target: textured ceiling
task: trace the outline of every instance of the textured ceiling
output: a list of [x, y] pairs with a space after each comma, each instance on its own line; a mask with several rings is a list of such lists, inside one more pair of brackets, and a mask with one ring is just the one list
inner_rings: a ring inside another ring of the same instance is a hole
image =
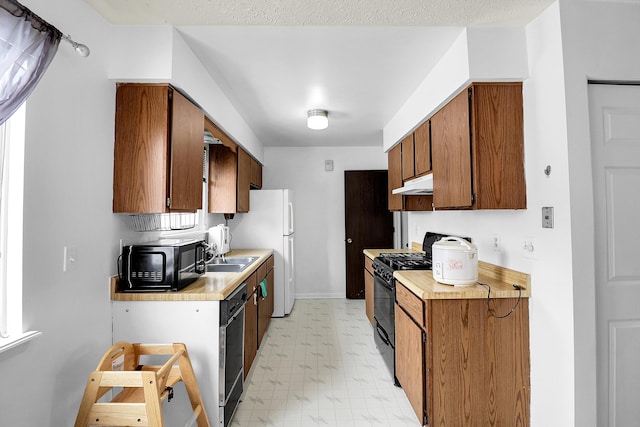
[[164, 0], [85, 0], [96, 8], [110, 21], [115, 24], [225, 25], [381, 25], [478, 26], [500, 26], [526, 23], [552, 2], [552, 0], [313, 0], [186, 0], [182, 1]]
[[[293, 0], [188, 0], [184, 1], [158, 0], [86, 0], [113, 24], [134, 25], [174, 25], [264, 146], [349, 146], [382, 145], [382, 130], [466, 26], [520, 26], [528, 22], [554, 0]], [[329, 129], [311, 132], [305, 125], [306, 110], [318, 108], [329, 111]]]

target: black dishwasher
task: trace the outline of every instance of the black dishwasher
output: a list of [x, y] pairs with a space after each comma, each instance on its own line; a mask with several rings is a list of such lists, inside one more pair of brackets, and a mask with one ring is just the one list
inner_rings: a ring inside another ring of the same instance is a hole
[[220, 420], [224, 421], [223, 426], [227, 427], [230, 423], [243, 391], [244, 337], [244, 309], [247, 298], [247, 286], [244, 282], [230, 295], [220, 302], [220, 343], [219, 402]]

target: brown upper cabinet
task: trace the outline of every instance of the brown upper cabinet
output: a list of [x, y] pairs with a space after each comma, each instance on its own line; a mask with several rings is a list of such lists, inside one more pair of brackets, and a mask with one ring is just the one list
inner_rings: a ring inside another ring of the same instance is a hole
[[414, 176], [421, 176], [426, 174], [432, 170], [431, 153], [431, 144], [430, 121], [426, 121], [418, 127], [413, 133], [414, 139], [414, 168], [415, 172]]
[[[417, 131], [409, 135], [388, 152], [388, 205], [390, 211], [427, 211], [432, 210], [432, 196], [405, 195], [397, 194], [392, 194], [392, 190], [403, 186], [403, 181], [414, 178], [418, 176], [416, 172], [418, 163], [418, 154], [420, 157], [420, 175], [424, 175], [427, 171], [422, 171], [428, 162], [430, 171], [430, 147], [425, 150], [422, 145], [424, 142], [423, 135]], [[425, 151], [429, 156], [425, 161], [424, 155]], [[420, 145], [420, 150], [417, 149], [419, 143]]]
[[522, 83], [474, 83], [448, 103], [431, 118], [431, 126], [434, 185], [433, 201], [435, 209], [526, 209], [526, 189], [524, 171], [524, 153]]
[[237, 212], [249, 212], [250, 206], [250, 192], [251, 162], [251, 158], [248, 153], [238, 146], [238, 170], [237, 193]]
[[427, 120], [419, 126], [416, 130], [401, 141], [402, 159], [402, 174], [403, 182], [423, 175], [431, 172], [431, 149], [430, 126], [430, 122]]
[[251, 188], [256, 189], [262, 189], [262, 167], [258, 161], [251, 157], [250, 172], [251, 170], [250, 177], [250, 184]]
[[403, 208], [403, 196], [399, 194], [392, 194], [392, 190], [396, 188], [402, 187], [403, 182], [402, 175], [402, 151], [401, 144], [396, 144], [388, 153], [388, 206], [390, 211], [401, 211]]
[[249, 211], [250, 169], [250, 156], [241, 148], [236, 146], [235, 151], [224, 145], [217, 144], [209, 146], [209, 174], [208, 178], [209, 186], [209, 213], [245, 213]]
[[415, 177], [415, 152], [414, 135], [413, 133], [405, 137], [401, 142], [402, 174], [403, 181], [408, 180]]
[[201, 110], [168, 84], [143, 84], [121, 83], [117, 85], [116, 98], [114, 158], [113, 213], [147, 213], [194, 212], [202, 207], [202, 181], [203, 125], [204, 115]]

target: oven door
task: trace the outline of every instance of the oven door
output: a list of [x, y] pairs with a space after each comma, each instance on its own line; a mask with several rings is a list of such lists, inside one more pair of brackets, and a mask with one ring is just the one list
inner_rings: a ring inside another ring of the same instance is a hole
[[377, 347], [380, 352], [394, 382], [394, 384], [398, 385], [395, 375], [395, 323], [394, 312], [395, 288], [389, 286], [380, 278], [374, 276], [374, 318], [375, 322], [374, 339]]
[[386, 336], [385, 336], [390, 342], [391, 346], [395, 348], [395, 332], [394, 319], [395, 287], [389, 285], [383, 280], [378, 277], [374, 277], [374, 317], [376, 321], [385, 332]]

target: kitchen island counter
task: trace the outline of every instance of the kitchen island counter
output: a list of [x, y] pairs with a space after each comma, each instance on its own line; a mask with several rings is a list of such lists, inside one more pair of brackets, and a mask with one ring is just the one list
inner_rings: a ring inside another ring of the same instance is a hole
[[224, 272], [207, 273], [180, 291], [174, 292], [121, 292], [117, 291], [118, 276], [111, 277], [111, 301], [219, 301], [224, 299], [228, 296], [269, 258], [273, 253], [273, 249], [236, 249], [226, 254], [226, 258], [237, 257], [251, 257], [255, 256], [260, 257], [243, 271], [238, 273]]

